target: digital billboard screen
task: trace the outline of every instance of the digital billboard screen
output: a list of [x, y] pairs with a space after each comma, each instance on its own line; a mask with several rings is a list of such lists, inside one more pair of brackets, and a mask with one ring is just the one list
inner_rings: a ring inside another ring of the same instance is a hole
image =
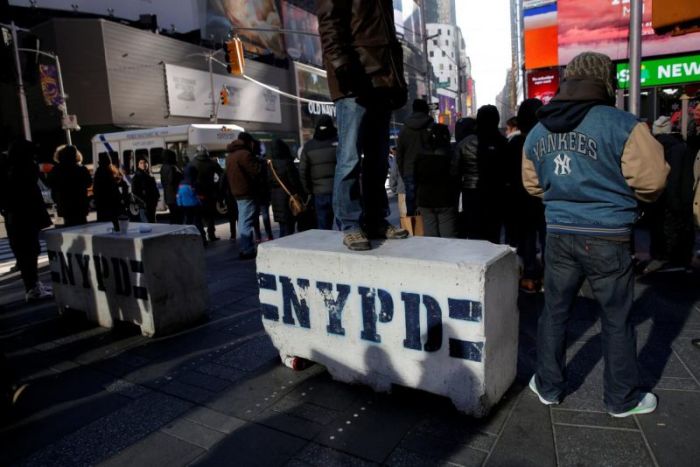
[[[294, 60], [300, 61], [318, 66], [322, 66], [322, 49], [319, 37], [307, 34], [297, 34], [287, 33], [285, 39], [288, 55]], [[315, 15], [286, 1], [281, 2], [283, 22], [285, 29], [289, 31], [295, 31], [318, 34], [318, 19]]]
[[[578, 54], [585, 51], [594, 51], [606, 54], [614, 60], [628, 59], [628, 43], [631, 9], [630, 0], [559, 0], [557, 5], [558, 19], [559, 64], [565, 65]], [[656, 35], [652, 28], [652, 0], [643, 0], [643, 10], [642, 55], [646, 57], [681, 53], [700, 50], [700, 32], [680, 36]]]

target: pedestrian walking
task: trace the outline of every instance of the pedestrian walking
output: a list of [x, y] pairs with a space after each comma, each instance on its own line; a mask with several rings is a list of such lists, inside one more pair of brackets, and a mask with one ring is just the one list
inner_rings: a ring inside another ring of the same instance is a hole
[[215, 222], [217, 214], [216, 204], [219, 197], [219, 188], [218, 177], [223, 176], [223, 170], [217, 161], [212, 158], [204, 147], [200, 147], [190, 163], [193, 166], [197, 169], [197, 174], [198, 178], [196, 182], [199, 197], [202, 201], [202, 214], [209, 241], [216, 241], [220, 239], [216, 237]]
[[413, 111], [405, 121], [403, 126], [399, 133], [397, 141], [397, 155], [396, 159], [399, 173], [403, 181], [406, 195], [406, 206], [407, 216], [415, 216], [416, 206], [416, 160], [423, 151], [427, 133], [429, 128], [434, 124], [434, 119], [430, 116], [428, 103], [423, 99], [415, 99], [412, 106]]
[[194, 166], [188, 165], [185, 169], [182, 180], [180, 181], [176, 195], [176, 202], [178, 209], [182, 214], [183, 223], [187, 225], [194, 225], [199, 230], [204, 245], [207, 246], [207, 240], [203, 225], [201, 213], [202, 211], [202, 204], [196, 189], [197, 170]]
[[323, 55], [331, 97], [336, 106], [339, 137], [333, 199], [334, 212], [344, 233], [343, 244], [351, 250], [367, 250], [371, 248], [369, 238], [399, 239], [408, 237], [408, 231], [393, 226], [386, 221], [389, 209], [385, 186], [388, 167], [389, 139], [389, 124], [392, 111], [403, 107], [407, 98], [407, 86], [404, 78], [402, 48], [396, 36], [393, 4], [391, 0], [357, 0], [353, 2], [334, 0], [318, 0], [316, 4]]
[[255, 197], [256, 205], [256, 211], [255, 220], [253, 225], [257, 243], [263, 242], [262, 238], [259, 220], [262, 217], [263, 224], [268, 242], [274, 238], [271, 221], [270, 210], [271, 201], [270, 196], [269, 176], [266, 157], [262, 154], [262, 145], [260, 141], [254, 140], [254, 154], [260, 164], [261, 171], [256, 184], [256, 193]]
[[479, 204], [477, 188], [478, 184], [477, 139], [469, 137], [476, 134], [476, 119], [469, 117], [458, 119], [455, 125], [455, 151], [457, 160], [461, 194], [461, 206], [459, 234], [460, 238], [470, 238], [474, 239], [478, 237], [479, 221], [477, 210]]
[[98, 157], [98, 167], [95, 171], [93, 182], [93, 196], [98, 222], [110, 222], [115, 224], [118, 218], [124, 211], [122, 202], [123, 198], [120, 189], [121, 176], [118, 170], [112, 163], [110, 155], [106, 153], [100, 153]]
[[414, 163], [418, 211], [423, 219], [424, 236], [431, 237], [457, 238], [457, 205], [459, 194], [458, 178], [454, 152], [451, 146], [449, 129], [446, 125], [434, 124], [425, 132], [423, 146]]
[[178, 167], [176, 154], [173, 150], [167, 149], [163, 151], [163, 163], [160, 170], [160, 177], [163, 190], [163, 195], [164, 201], [169, 210], [170, 216], [170, 224], [182, 224], [183, 220], [183, 216], [177, 204], [177, 195], [180, 184], [184, 176], [182, 170]]
[[52, 191], [52, 197], [56, 205], [58, 215], [63, 218], [65, 227], [86, 224], [89, 207], [88, 190], [92, 183], [92, 177], [87, 168], [82, 165], [82, 155], [75, 146], [65, 145], [58, 148], [53, 159], [58, 162], [47, 176], [47, 182]]
[[256, 255], [256, 249], [253, 234], [253, 225], [256, 214], [256, 203], [255, 199], [261, 168], [261, 162], [253, 155], [254, 141], [252, 136], [245, 132], [241, 132], [236, 140], [229, 144], [227, 148], [228, 154], [226, 160], [226, 176], [228, 180], [228, 186], [237, 203], [238, 213], [238, 228], [240, 240], [239, 247], [239, 259], [253, 259]]
[[10, 246], [17, 262], [25, 289], [25, 298], [27, 302], [54, 297], [52, 289], [38, 280], [37, 262], [40, 251], [39, 232], [52, 224], [45, 207], [42, 195], [38, 186], [39, 171], [35, 161], [35, 147], [30, 141], [20, 140], [10, 145], [6, 160], [0, 162], [0, 212], [3, 216]]
[[140, 210], [139, 215], [141, 222], [156, 223], [156, 210], [160, 195], [155, 178], [150, 173], [149, 163], [147, 159], [143, 158], [137, 162], [137, 169], [132, 181], [132, 194], [136, 200]]
[[303, 199], [307, 199], [302, 187], [298, 170], [294, 163], [293, 155], [288, 145], [280, 139], [273, 140], [268, 166], [270, 174], [269, 179], [271, 194], [271, 203], [274, 220], [280, 225], [280, 238], [295, 233], [297, 223], [297, 219], [290, 207], [290, 196], [297, 195]]
[[547, 240], [545, 254], [545, 304], [538, 323], [536, 372], [530, 381], [530, 387], [546, 405], [559, 404], [566, 392], [566, 326], [573, 303], [584, 280], [588, 280], [602, 313], [602, 353], [605, 365], [603, 399], [608, 413], [616, 418], [653, 412], [657, 404], [656, 395], [641, 390], [637, 362], [636, 338], [630, 316], [634, 295], [634, 277], [629, 245], [632, 226], [637, 216], [637, 200], [653, 201], [662, 193], [668, 171], [663, 155], [663, 148], [654, 138], [646, 125], [630, 114], [615, 108], [611, 74], [612, 62], [606, 55], [586, 51], [575, 57], [567, 66], [557, 95], [537, 113], [541, 120], [530, 132], [525, 142], [523, 164], [523, 184], [529, 193], [543, 198], [547, 225]]
[[337, 131], [330, 116], [324, 115], [319, 118], [315, 128], [313, 138], [303, 146], [300, 158], [299, 169], [302, 186], [305, 192], [312, 195], [316, 214], [318, 228], [324, 230], [333, 230], [334, 221], [333, 202], [333, 185], [336, 167], [337, 144]]

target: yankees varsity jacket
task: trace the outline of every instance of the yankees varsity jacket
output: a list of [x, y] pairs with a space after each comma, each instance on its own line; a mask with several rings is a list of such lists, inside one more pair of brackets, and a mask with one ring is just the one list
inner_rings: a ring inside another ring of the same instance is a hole
[[651, 134], [647, 126], [632, 115], [611, 106], [602, 82], [575, 79], [563, 81], [559, 94], [538, 112], [540, 123], [528, 134], [523, 151], [523, 184], [530, 194], [543, 198], [548, 232], [597, 236], [627, 237], [637, 215], [637, 200], [653, 202], [663, 191], [669, 169], [664, 159], [663, 148]]

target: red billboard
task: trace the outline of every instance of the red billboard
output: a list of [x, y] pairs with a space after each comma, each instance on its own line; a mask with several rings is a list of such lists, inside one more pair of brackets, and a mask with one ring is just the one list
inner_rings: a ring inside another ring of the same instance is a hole
[[[606, 54], [614, 60], [628, 59], [628, 37], [631, 9], [630, 0], [559, 0], [557, 5], [558, 15], [558, 25], [559, 65], [565, 65], [578, 54], [585, 51], [594, 51]], [[643, 0], [643, 28], [642, 55], [646, 57], [682, 53], [700, 50], [700, 32], [673, 37], [669, 34], [656, 35], [652, 28], [652, 0]]]
[[528, 98], [535, 98], [540, 100], [546, 105], [555, 95], [559, 86], [559, 72], [556, 68], [552, 70], [541, 70], [528, 73], [528, 83], [527, 92]]

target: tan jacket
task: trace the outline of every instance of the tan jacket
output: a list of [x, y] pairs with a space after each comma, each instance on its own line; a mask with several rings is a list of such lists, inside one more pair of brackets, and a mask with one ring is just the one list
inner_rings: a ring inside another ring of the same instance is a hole
[[[621, 162], [621, 170], [628, 184], [634, 192], [636, 198], [645, 202], [653, 202], [662, 194], [670, 168], [665, 161], [663, 147], [653, 136], [645, 123], [639, 123], [633, 129], [624, 147]], [[522, 174], [524, 187], [533, 196], [543, 197], [544, 191], [540, 185], [533, 162], [527, 158], [523, 151]], [[698, 207], [698, 193], [696, 189], [696, 210]], [[698, 166], [696, 159], [696, 181]]]

